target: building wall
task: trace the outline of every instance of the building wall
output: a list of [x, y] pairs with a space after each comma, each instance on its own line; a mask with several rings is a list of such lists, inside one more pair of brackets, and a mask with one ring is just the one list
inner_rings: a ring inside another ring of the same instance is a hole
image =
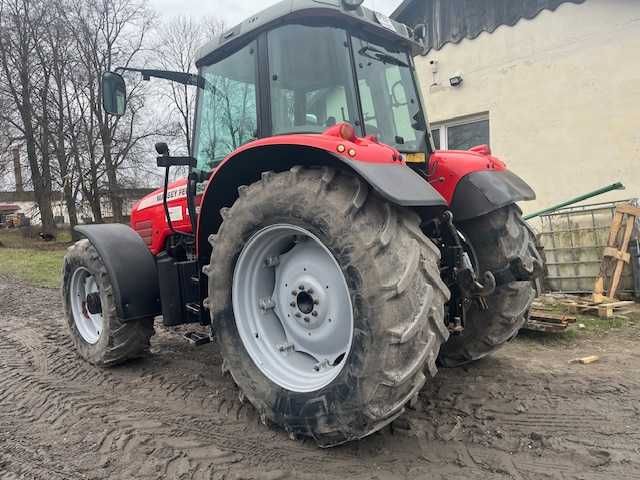
[[[525, 212], [543, 208], [616, 181], [622, 181], [627, 187], [627, 192], [615, 192], [599, 197], [598, 202], [640, 196], [640, 0], [587, 0], [583, 5], [563, 4], [555, 12], [544, 11], [532, 20], [523, 20], [513, 27], [501, 26], [493, 34], [483, 33], [475, 39], [447, 45], [416, 60], [431, 124], [489, 112], [492, 151], [535, 188], [539, 199], [522, 205]], [[449, 78], [461, 72], [465, 82], [457, 88], [449, 86]], [[432, 73], [431, 60], [438, 60], [438, 73]]]

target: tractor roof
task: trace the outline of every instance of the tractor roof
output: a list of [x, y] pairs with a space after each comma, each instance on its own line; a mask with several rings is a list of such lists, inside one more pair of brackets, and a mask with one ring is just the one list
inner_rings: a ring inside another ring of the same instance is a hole
[[348, 10], [344, 8], [342, 0], [284, 0], [252, 16], [243, 22], [226, 31], [217, 38], [204, 45], [198, 53], [197, 65], [213, 63], [229, 55], [263, 31], [270, 30], [286, 23], [302, 23], [316, 25], [327, 25], [363, 31], [375, 36], [381, 37], [411, 50], [414, 55], [422, 53], [424, 49], [422, 44], [414, 40], [412, 31], [405, 25], [397, 22], [364, 7], [360, 7], [354, 10]]

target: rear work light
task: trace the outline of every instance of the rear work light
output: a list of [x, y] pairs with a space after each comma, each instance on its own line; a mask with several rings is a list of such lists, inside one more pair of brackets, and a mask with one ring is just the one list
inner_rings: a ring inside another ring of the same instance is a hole
[[340, 125], [340, 129], [339, 131], [340, 137], [341, 137], [345, 140], [352, 142], [353, 142], [357, 139], [356, 134], [354, 127], [350, 124], [345, 122]]
[[335, 125], [327, 129], [323, 134], [337, 137], [341, 138], [346, 141], [353, 142], [357, 142], [357, 137], [355, 128], [351, 124], [347, 122], [343, 122]]

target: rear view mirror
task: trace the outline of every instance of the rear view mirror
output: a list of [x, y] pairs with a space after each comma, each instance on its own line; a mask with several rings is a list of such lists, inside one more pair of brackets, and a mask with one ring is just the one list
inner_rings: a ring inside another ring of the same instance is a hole
[[102, 93], [103, 107], [106, 113], [118, 116], [124, 115], [126, 108], [126, 87], [125, 82], [122, 76], [116, 73], [110, 72], [105, 72], [102, 77]]
[[414, 39], [422, 44], [426, 38], [427, 34], [427, 29], [425, 24], [419, 24], [414, 27], [413, 33], [414, 37]]

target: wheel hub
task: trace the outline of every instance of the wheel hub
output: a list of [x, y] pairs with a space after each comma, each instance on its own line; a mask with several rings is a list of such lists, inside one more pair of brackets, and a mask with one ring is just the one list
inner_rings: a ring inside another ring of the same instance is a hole
[[287, 310], [287, 318], [294, 318], [297, 324], [308, 330], [313, 330], [321, 326], [326, 320], [329, 298], [323, 291], [320, 283], [308, 275], [303, 279], [295, 279], [290, 283], [285, 281], [285, 283], [299, 286], [291, 292], [293, 300], [289, 304]]
[[252, 237], [242, 251], [235, 268], [232, 297], [237, 328], [244, 345], [257, 367], [274, 382], [285, 388], [295, 391], [314, 391], [331, 382], [341, 371], [352, 341], [353, 331], [353, 312], [348, 288], [343, 273], [334, 257], [318, 238], [306, 230], [292, 225], [273, 225], [258, 232]]
[[93, 315], [97, 314], [101, 314], [102, 312], [101, 302], [99, 293], [94, 292], [87, 295], [86, 300], [87, 309], [89, 314]]
[[75, 325], [81, 337], [89, 344], [96, 344], [100, 337], [104, 323], [99, 289], [94, 276], [85, 267], [79, 267], [74, 272], [71, 279], [70, 286], [69, 299]]

